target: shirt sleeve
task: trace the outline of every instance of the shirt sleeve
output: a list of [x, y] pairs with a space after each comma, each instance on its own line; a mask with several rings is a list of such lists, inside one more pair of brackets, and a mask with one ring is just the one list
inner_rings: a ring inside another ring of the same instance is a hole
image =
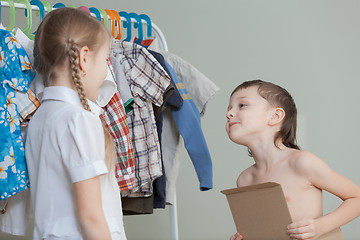
[[105, 147], [103, 129], [99, 118], [89, 112], [81, 112], [73, 115], [67, 125], [64, 134], [61, 139], [60, 143], [60, 147], [64, 165], [68, 171], [72, 182], [79, 182], [108, 172], [104, 159], [105, 159]]
[[129, 82], [130, 88], [134, 98], [139, 97], [146, 101], [151, 101], [155, 105], [160, 107], [163, 102], [163, 95], [166, 89], [170, 83], [170, 78], [158, 61], [146, 50], [146, 49], [142, 48], [138, 50], [141, 53], [135, 61], [129, 59], [126, 65], [125, 63], [125, 74]]
[[207, 104], [214, 95], [219, 91], [219, 87], [216, 85], [206, 76], [195, 67], [191, 64], [178, 56], [169, 52], [161, 51], [161, 53], [174, 70], [179, 78], [186, 87], [200, 113], [201, 117], [203, 117], [205, 113], [206, 107]]

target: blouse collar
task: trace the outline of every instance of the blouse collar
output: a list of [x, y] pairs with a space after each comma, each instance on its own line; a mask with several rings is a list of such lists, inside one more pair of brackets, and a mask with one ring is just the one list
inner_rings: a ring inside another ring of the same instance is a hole
[[[79, 107], [83, 108], [83, 106], [80, 100], [78, 93], [72, 89], [62, 86], [51, 86], [45, 88], [43, 93], [42, 102], [48, 100], [58, 100], [72, 104]], [[98, 116], [102, 113], [102, 109], [96, 104], [90, 100], [88, 98], [87, 100], [92, 113]]]

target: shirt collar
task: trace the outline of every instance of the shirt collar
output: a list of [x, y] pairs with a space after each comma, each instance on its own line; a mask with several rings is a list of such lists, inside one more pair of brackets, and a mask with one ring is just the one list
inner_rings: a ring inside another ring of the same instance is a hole
[[[77, 92], [67, 87], [61, 86], [52, 86], [44, 88], [44, 94], [43, 92], [42, 102], [48, 100], [57, 100], [69, 103], [79, 107], [83, 108], [81, 101]], [[88, 99], [87, 100], [92, 113], [98, 116], [102, 113], [102, 109], [96, 104]]]
[[113, 69], [112, 65], [108, 65], [108, 71], [107, 75], [100, 88], [99, 94], [97, 99], [96, 102], [100, 107], [103, 107], [107, 105], [114, 95], [117, 90], [117, 86], [114, 77]]

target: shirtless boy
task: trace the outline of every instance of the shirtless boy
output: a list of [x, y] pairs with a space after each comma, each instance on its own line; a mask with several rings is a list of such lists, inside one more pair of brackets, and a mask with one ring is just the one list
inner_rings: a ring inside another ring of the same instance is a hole
[[[239, 187], [267, 182], [281, 183], [293, 222], [288, 227], [288, 232], [293, 239], [306, 239], [313, 240], [351, 221], [360, 215], [360, 187], [350, 180], [334, 171], [323, 161], [311, 153], [301, 150], [296, 144], [296, 125], [297, 111], [293, 98], [286, 90], [274, 84], [258, 80], [241, 83], [231, 94], [227, 114], [226, 130], [229, 137], [235, 143], [246, 146], [255, 163], [240, 174], [237, 180], [237, 186]], [[322, 206], [322, 190], [332, 193], [343, 200], [342, 204], [334, 211], [324, 216]], [[237, 232], [229, 240], [239, 240], [244, 238]]]

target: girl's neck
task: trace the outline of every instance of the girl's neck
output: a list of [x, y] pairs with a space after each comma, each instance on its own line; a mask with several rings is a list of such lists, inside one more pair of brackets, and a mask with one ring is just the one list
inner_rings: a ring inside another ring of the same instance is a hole
[[70, 73], [66, 67], [62, 66], [57, 66], [55, 70], [53, 71], [56, 71], [55, 77], [56, 78], [52, 79], [51, 84], [53, 86], [62, 86], [67, 87], [74, 90], [75, 91], [77, 91], [74, 83], [72, 79], [71, 73]]

